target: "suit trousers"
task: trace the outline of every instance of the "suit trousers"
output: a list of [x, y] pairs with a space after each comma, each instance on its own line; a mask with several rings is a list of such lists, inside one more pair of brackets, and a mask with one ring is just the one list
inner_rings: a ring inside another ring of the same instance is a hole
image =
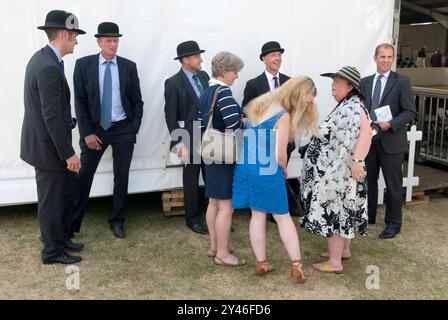
[[44, 245], [42, 253], [42, 259], [46, 259], [54, 257], [64, 252], [64, 242], [69, 240], [69, 235], [71, 228], [71, 223], [73, 219], [72, 210], [74, 198], [74, 194], [76, 187], [76, 174], [68, 171], [52, 171], [35, 168], [38, 199], [38, 218], [42, 240]]
[[102, 141], [101, 150], [93, 150], [88, 148], [84, 141], [80, 142], [81, 150], [81, 168], [78, 174], [78, 191], [74, 208], [72, 228], [72, 232], [79, 232], [88, 203], [91, 188], [95, 173], [102, 157], [109, 144], [112, 148], [114, 183], [113, 192], [113, 201], [112, 210], [109, 217], [108, 222], [111, 226], [119, 225], [123, 225], [125, 221], [124, 214], [128, 193], [129, 172], [134, 148], [135, 138], [136, 135], [129, 120], [123, 120], [115, 125], [107, 131], [102, 130], [97, 134]]
[[402, 206], [403, 194], [402, 190], [403, 176], [403, 171], [404, 153], [392, 154], [386, 153], [381, 145], [381, 140], [374, 140], [366, 158], [366, 162], [368, 189], [368, 212], [369, 220], [375, 221], [377, 212], [378, 194], [378, 183], [379, 171], [381, 167], [384, 176], [386, 187], [386, 205], [385, 222], [388, 228], [395, 230], [401, 226], [402, 222]]
[[199, 174], [202, 173], [202, 177], [205, 182], [205, 170], [203, 162], [202, 164], [188, 164], [183, 167], [183, 180], [184, 200], [186, 215], [186, 224], [190, 226], [194, 224], [199, 222], [199, 212], [200, 208], [199, 204], [200, 200], [199, 191]]

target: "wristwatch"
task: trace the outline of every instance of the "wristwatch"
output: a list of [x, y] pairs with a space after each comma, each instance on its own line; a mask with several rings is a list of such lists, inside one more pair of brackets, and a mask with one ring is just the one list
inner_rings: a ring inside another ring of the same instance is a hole
[[363, 160], [353, 158], [352, 161], [354, 163], [360, 163], [364, 164], [366, 162]]

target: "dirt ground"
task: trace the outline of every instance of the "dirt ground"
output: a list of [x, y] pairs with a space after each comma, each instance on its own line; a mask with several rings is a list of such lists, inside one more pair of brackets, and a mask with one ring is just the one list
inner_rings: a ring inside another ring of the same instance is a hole
[[[401, 234], [391, 240], [379, 240], [378, 235], [383, 229], [384, 207], [380, 207], [378, 223], [370, 228], [368, 237], [357, 237], [353, 243], [352, 250], [353, 259], [344, 263], [343, 275], [323, 274], [313, 270], [311, 264], [319, 261], [318, 253], [325, 249], [326, 239], [299, 230], [303, 260], [308, 281], [303, 285], [294, 284], [289, 277], [290, 264], [274, 224], [269, 223], [268, 234], [268, 256], [276, 268], [275, 272], [260, 279], [253, 274], [255, 260], [250, 245], [248, 231], [250, 215], [245, 211], [235, 212], [231, 246], [238, 256], [246, 258], [249, 262], [245, 267], [233, 268], [216, 266], [205, 254], [208, 246], [208, 237], [196, 234], [187, 229], [183, 217], [167, 218], [162, 216], [160, 194], [131, 195], [127, 213], [127, 238], [123, 240], [114, 238], [107, 226], [107, 216], [111, 206], [111, 198], [95, 199], [91, 201], [82, 231], [75, 240], [85, 243], [86, 248], [82, 253], [83, 260], [78, 266], [79, 273], [72, 276], [66, 266], [58, 265], [45, 266], [41, 264], [39, 235], [35, 205], [0, 208], [0, 299], [250, 299], [286, 299], [291, 300], [314, 299], [448, 299], [448, 277], [445, 269], [448, 264], [448, 198], [435, 198], [428, 204], [405, 207], [404, 212], [404, 222]], [[370, 283], [373, 275], [379, 289], [369, 289], [365, 282]]]

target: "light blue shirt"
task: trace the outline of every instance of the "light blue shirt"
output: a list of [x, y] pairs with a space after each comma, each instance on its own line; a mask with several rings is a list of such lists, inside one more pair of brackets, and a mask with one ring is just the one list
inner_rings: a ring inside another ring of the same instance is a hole
[[59, 64], [62, 60], [62, 56], [58, 49], [49, 43], [48, 46], [53, 50], [57, 57]]
[[[112, 122], [120, 121], [126, 119], [126, 115], [122, 103], [120, 89], [119, 73], [118, 68], [117, 62], [117, 58], [115, 55], [111, 62], [110, 67], [112, 79], [112, 119], [111, 117]], [[99, 75], [100, 97], [100, 102], [102, 105], [104, 76], [106, 68], [106, 60], [100, 52], [99, 57]]]
[[197, 73], [192, 73], [182, 68], [183, 72], [185, 73], [189, 80], [198, 98], [200, 98], [201, 93], [200, 92], [193, 77]]
[[[381, 80], [381, 90], [380, 101], [381, 101], [386, 85], [391, 71], [389, 70], [388, 72], [384, 74]], [[375, 75], [372, 90], [372, 99], [373, 97], [374, 91], [376, 82], [380, 74], [377, 72]]]

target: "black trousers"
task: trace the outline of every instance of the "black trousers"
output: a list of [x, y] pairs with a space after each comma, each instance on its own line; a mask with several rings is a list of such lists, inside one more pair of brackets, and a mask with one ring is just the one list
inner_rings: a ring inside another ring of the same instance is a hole
[[107, 131], [102, 130], [97, 134], [103, 143], [100, 150], [90, 150], [82, 140], [80, 144], [81, 148], [81, 168], [77, 176], [79, 186], [74, 207], [73, 221], [71, 231], [79, 233], [88, 203], [91, 188], [95, 173], [99, 163], [106, 149], [110, 146], [112, 147], [113, 165], [114, 180], [113, 195], [113, 206], [108, 221], [111, 226], [118, 225], [123, 225], [125, 221], [124, 215], [128, 192], [129, 172], [134, 148], [135, 138], [135, 133], [129, 120], [124, 120], [114, 126]]
[[380, 167], [382, 170], [385, 181], [387, 194], [386, 207], [385, 222], [388, 228], [395, 230], [401, 226], [402, 222], [402, 206], [403, 194], [402, 190], [403, 176], [403, 171], [404, 153], [393, 154], [389, 154], [384, 151], [379, 140], [374, 140], [366, 158], [366, 162], [368, 189], [368, 212], [369, 220], [375, 221], [377, 212], [378, 194], [378, 179]]
[[202, 179], [205, 181], [205, 170], [203, 162], [202, 164], [188, 164], [183, 167], [183, 184], [184, 200], [186, 215], [186, 224], [191, 226], [191, 225], [199, 222], [200, 199], [199, 190], [199, 176], [202, 171]]
[[[288, 202], [289, 212], [295, 212], [298, 210], [297, 205], [295, 198], [296, 196], [291, 192], [290, 188], [287, 188], [287, 192]], [[297, 179], [293, 179], [295, 180], [288, 180], [286, 181], [297, 194], [299, 194], [300, 190], [300, 185]], [[288, 164], [292, 153], [296, 148], [296, 146], [295, 142], [289, 142], [287, 148], [287, 162]]]
[[73, 219], [72, 210], [76, 188], [76, 174], [68, 171], [52, 171], [35, 168], [38, 200], [38, 218], [41, 236], [44, 246], [42, 253], [43, 260], [57, 256], [64, 252], [64, 242], [68, 240], [71, 228], [71, 223]]

